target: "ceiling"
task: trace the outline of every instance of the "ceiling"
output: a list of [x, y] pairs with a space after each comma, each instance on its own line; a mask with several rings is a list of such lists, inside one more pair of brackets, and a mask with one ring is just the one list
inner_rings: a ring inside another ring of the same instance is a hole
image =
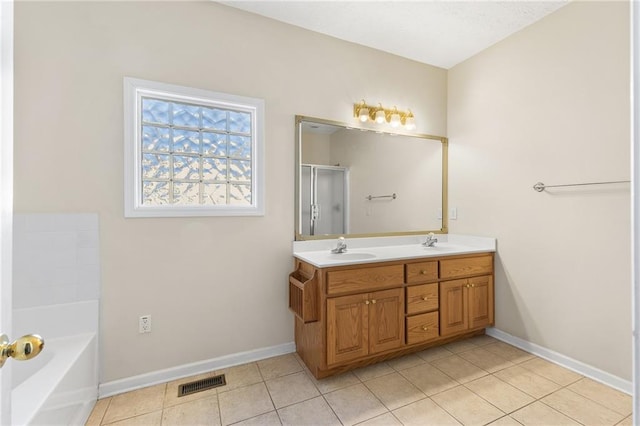
[[450, 68], [514, 33], [526, 27], [567, 4], [569, 0], [519, 1], [477, 1], [437, 0], [322, 1], [318, 0], [294, 1], [281, 0], [243, 1], [220, 1], [230, 6], [331, 36], [446, 69]]

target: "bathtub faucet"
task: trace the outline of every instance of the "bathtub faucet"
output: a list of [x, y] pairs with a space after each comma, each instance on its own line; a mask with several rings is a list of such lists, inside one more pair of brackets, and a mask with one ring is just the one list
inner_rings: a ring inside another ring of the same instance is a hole
[[23, 336], [12, 343], [9, 343], [8, 335], [2, 334], [0, 337], [0, 368], [2, 367], [7, 359], [11, 357], [17, 360], [28, 360], [38, 355], [42, 350], [44, 346], [44, 341], [39, 335], [27, 335]]

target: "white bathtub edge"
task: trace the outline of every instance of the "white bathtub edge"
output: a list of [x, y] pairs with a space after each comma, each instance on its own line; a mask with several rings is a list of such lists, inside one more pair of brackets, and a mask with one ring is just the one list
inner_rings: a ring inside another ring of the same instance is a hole
[[632, 394], [632, 382], [624, 379], [602, 370], [539, 345], [512, 335], [496, 328], [487, 328], [486, 334], [500, 340], [554, 363], [587, 377], [630, 395]]
[[98, 394], [99, 398], [103, 398], [146, 387], [171, 381], [178, 379], [238, 365], [261, 360], [276, 356], [295, 352], [295, 342], [290, 342], [284, 344], [237, 353], [165, 369], [103, 383], [99, 385]]
[[79, 359], [93, 349], [93, 354], [97, 354], [97, 336], [93, 333], [84, 333], [79, 335], [50, 339], [45, 345], [45, 350], [50, 347], [54, 352], [54, 357], [49, 360], [46, 365], [33, 376], [29, 377], [21, 384], [12, 390], [12, 424], [19, 425], [31, 424], [33, 420], [45, 410], [58, 407], [54, 406], [68, 404], [68, 400], [54, 394], [63, 381], [67, 378]]

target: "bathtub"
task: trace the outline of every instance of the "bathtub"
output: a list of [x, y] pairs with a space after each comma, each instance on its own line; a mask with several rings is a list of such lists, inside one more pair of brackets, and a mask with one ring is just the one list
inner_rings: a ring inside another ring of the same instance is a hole
[[90, 414], [97, 399], [98, 381], [98, 340], [97, 336], [98, 314], [98, 300], [93, 301], [54, 305], [34, 308], [18, 309], [14, 311], [14, 332], [16, 336], [31, 333], [41, 334], [45, 341], [45, 347], [39, 355], [31, 360], [12, 362], [12, 425], [71, 425], [84, 424]]

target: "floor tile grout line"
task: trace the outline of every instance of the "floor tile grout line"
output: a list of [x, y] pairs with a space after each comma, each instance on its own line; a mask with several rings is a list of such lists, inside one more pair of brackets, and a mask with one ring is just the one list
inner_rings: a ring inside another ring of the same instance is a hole
[[[388, 412], [392, 412], [392, 411], [403, 407], [424, 399], [425, 398], [420, 398], [419, 400], [397, 407], [393, 409], [389, 408], [375, 393], [372, 389], [369, 388], [366, 383], [362, 383], [387, 410]], [[429, 397], [425, 394], [425, 393], [412, 383], [405, 377], [399, 374], [401, 373], [397, 372], [394, 374], [398, 374], [411, 385], [414, 387], [427, 398]], [[374, 379], [370, 379], [370, 380], [374, 380], [377, 378], [372, 378]], [[383, 377], [385, 376], [381, 376], [379, 377]]]
[[334, 409], [326, 398], [324, 394], [321, 394], [321, 396], [329, 408], [336, 418], [340, 423], [340, 424], [344, 425], [344, 424], [337, 414]]
[[512, 420], [521, 425], [523, 425], [524, 424], [520, 422], [514, 418], [509, 415], [511, 414], [505, 414], [505, 415], [486, 424], [488, 425], [492, 423], [501, 420], [499, 419], [507, 418], [507, 417]]
[[633, 416], [627, 416], [622, 419], [622, 420], [617, 423], [616, 424], [615, 426], [621, 425], [624, 421], [631, 417], [631, 421], [633, 420], [632, 417]]
[[281, 424], [283, 423], [280, 414], [279, 410], [317, 398], [322, 397], [324, 401], [331, 410], [338, 420], [341, 421], [337, 415], [333, 410], [331, 406], [325, 398], [318, 386], [313, 381], [308, 375], [312, 373], [307, 369], [305, 370], [306, 365], [302, 365], [294, 354], [294, 357], [302, 369], [299, 371], [281, 376], [275, 377], [276, 378], [284, 377], [302, 372], [305, 376], [311, 383], [314, 387], [318, 394], [316, 396], [281, 407], [276, 407], [275, 403], [267, 385], [266, 384], [266, 380], [264, 381], [267, 392], [268, 392], [277, 415]]
[[[391, 411], [372, 391], [368, 388], [364, 382], [361, 382], [360, 385], [364, 386], [367, 391], [372, 394], [375, 399], [381, 404], [384, 409], [385, 407], [386, 412], [391, 412]], [[371, 419], [383, 414], [380, 414], [373, 417], [366, 419], [361, 422], [357, 423], [361, 423], [363, 422]], [[351, 386], [348, 387], [356, 386], [355, 384]], [[378, 377], [384, 377], [385, 375], [381, 376]], [[345, 389], [347, 388], [342, 388]], [[340, 421], [339, 417], [338, 418]]]
[[113, 421], [103, 425], [107, 426], [122, 422], [124, 421], [133, 419], [147, 415], [159, 412], [161, 413], [160, 420], [160, 425], [162, 422], [162, 414], [163, 410], [162, 408], [160, 409], [154, 410], [144, 413], [129, 417], [116, 420]]
[[[570, 391], [599, 405], [619, 414], [624, 416], [625, 420], [628, 416], [633, 414], [634, 413], [624, 414], [626, 413], [621, 413], [610, 408], [606, 406], [601, 402], [587, 396], [579, 393], [569, 387], [573, 385], [584, 379], [590, 379], [585, 376], [581, 376], [581, 378], [580, 379], [565, 386], [566, 389]], [[621, 391], [620, 394], [625, 395]], [[613, 389], [614, 391], [619, 392], [619, 391]], [[605, 386], [607, 385], [602, 385]]]
[[[501, 356], [497, 355], [485, 350], [485, 352], [486, 352], [495, 357], [501, 358], [503, 360], [514, 365], [518, 365], [512, 362]], [[474, 362], [463, 357], [460, 357], [480, 368], [486, 371], [483, 367], [475, 363]], [[499, 371], [509, 367], [505, 367], [497, 371]], [[482, 349], [482, 347], [478, 347], [477, 349]], [[490, 372], [488, 373], [492, 374], [495, 372]]]
[[[443, 370], [437, 367], [437, 366], [430, 363], [429, 363], [432, 367], [437, 369], [439, 371], [444, 374], [448, 377], [452, 379], [452, 380], [460, 385], [464, 385], [465, 384], [456, 379], [452, 377]], [[481, 368], [476, 366], [478, 368], [486, 373], [486, 374], [482, 376], [477, 378], [478, 379], [482, 378], [492, 374]]]
[[[605, 406], [598, 402], [579, 394], [568, 388], [574, 383], [571, 383], [545, 396], [542, 398], [546, 398], [553, 394], [554, 394], [561, 390], [566, 390], [578, 396], [586, 399], [590, 401], [607, 410], [619, 415], [623, 416], [623, 420], [628, 416], [617, 412]], [[582, 422], [559, 410], [551, 406], [547, 402], [543, 402], [541, 397], [540, 403], [541, 402], [550, 407], [555, 409], [555, 410], [560, 412], [566, 416], [577, 422], [582, 424]]]
[[[579, 381], [585, 377], [585, 376], [567, 369], [561, 366], [550, 361], [545, 360], [539, 357], [532, 358], [526, 361], [516, 365], [518, 365], [527, 370], [554, 383], [560, 386], [565, 387], [569, 386]], [[525, 363], [535, 359], [539, 359], [548, 362], [554, 366], [568, 371], [579, 376], [577, 379], [567, 384], [560, 383], [547, 376], [545, 376], [532, 369], [523, 366], [521, 365]]]
[[107, 406], [104, 411], [99, 421], [99, 426], [102, 426], [103, 424], [104, 419], [109, 408], [111, 404], [112, 398], [113, 397], [109, 397], [109, 401], [107, 402]]
[[[506, 413], [507, 416], [537, 401], [542, 398], [544, 398], [562, 389], [562, 387], [553, 391], [550, 393], [545, 395], [540, 398], [537, 398], [516, 386], [512, 384], [507, 382], [499, 377], [492, 374], [489, 375], [521, 392], [534, 400], [516, 409]], [[466, 386], [467, 384], [473, 382], [468, 382], [463, 385], [464, 387], [489, 403], [495, 406], [496, 405], [492, 403], [484, 397]], [[488, 376], [483, 377], [476, 380], [479, 380]], [[499, 409], [504, 412], [505, 411], [496, 406]]]
[[216, 401], [218, 409], [217, 411], [218, 415], [219, 424], [222, 425], [222, 415], [220, 403], [219, 395], [216, 391]]
[[[515, 413], [525, 408], [538, 402], [542, 403], [549, 408], [559, 413], [573, 421], [578, 422], [576, 423], [582, 424], [582, 423], [570, 416], [550, 406], [541, 400], [543, 399], [569, 386], [569, 385], [562, 386], [558, 389], [557, 389], [538, 398], [525, 392], [525, 391], [517, 387], [518, 386], [510, 385], [531, 397], [535, 399], [534, 400], [526, 404], [521, 407], [506, 414], [508, 417]], [[501, 380], [498, 376], [497, 379]], [[508, 384], [510, 383], [504, 382]]]
[[549, 408], [559, 413], [577, 423], [581, 425], [584, 425], [584, 423], [575, 419], [567, 414], [551, 406], [540, 399], [539, 402], [543, 404]]
[[[432, 402], [437, 406], [448, 414], [462, 425], [464, 425], [464, 422], [453, 414], [454, 413], [449, 412], [446, 408], [440, 405], [437, 401], [430, 397], [429, 397]], [[455, 389], [455, 388], [456, 387], [448, 389], [448, 390]], [[443, 391], [444, 392], [439, 392], [441, 393], [445, 392]], [[462, 386], [464, 385], [459, 385]]]
[[[583, 377], [573, 382], [566, 385], [563, 385], [553, 381], [530, 370], [526, 369], [529, 372], [538, 376], [546, 379], [561, 387], [553, 391], [538, 398], [528, 393], [514, 385], [507, 382], [494, 375], [494, 373], [489, 373], [488, 375], [492, 376], [499, 380], [533, 398], [534, 400], [512, 411], [508, 412], [503, 411], [502, 409], [498, 407], [490, 401], [483, 397], [482, 395], [478, 394], [471, 389], [466, 386], [467, 383], [471, 383], [471, 381], [464, 383], [460, 383], [460, 385], [493, 406], [497, 409], [505, 414], [505, 416], [509, 416], [514, 413], [538, 401], [545, 403], [541, 400], [561, 390], [566, 389], [572, 391], [569, 389], [567, 389], [570, 386], [583, 378]], [[558, 410], [554, 409], [555, 410], [569, 418], [574, 421], [581, 423], [576, 419], [566, 414], [561, 412]], [[484, 376], [475, 380], [479, 380], [488, 376]], [[433, 402], [437, 404], [436, 400]], [[553, 409], [554, 408], [549, 406], [549, 407]], [[442, 408], [446, 410], [443, 406]], [[498, 419], [492, 420], [494, 421]], [[455, 388], [450, 388], [453, 389]], [[547, 405], [549, 404], [544, 404]]]
[[[277, 410], [273, 410], [271, 411], [267, 411], [267, 412], [256, 415], [242, 420], [238, 420], [237, 422], [230, 423], [226, 425], [222, 424], [222, 421], [220, 424], [223, 426], [229, 426], [236, 425], [240, 423], [245, 422], [248, 420], [254, 419], [263, 415], [273, 412], [275, 412], [277, 416]], [[282, 420], [281, 422], [279, 415], [278, 418], [280, 422], [280, 424], [282, 424]]]
[[366, 380], [361, 379], [361, 378], [356, 375], [356, 376], [360, 381], [363, 385], [367, 381], [383, 377], [396, 373], [400, 373], [394, 370], [393, 371], [386, 373], [382, 374], [378, 376], [373, 377]]
[[[154, 385], [137, 389], [138, 390], [150, 388], [156, 386], [164, 385], [165, 387], [163, 392], [162, 403], [161, 407], [158, 409], [148, 411], [140, 413], [135, 415], [129, 416], [122, 418], [118, 418], [114, 420], [109, 423], [103, 423], [105, 418], [113, 400], [113, 397], [108, 397], [111, 398], [107, 409], [103, 415], [103, 419], [102, 420], [101, 425], [107, 425], [126, 420], [138, 417], [159, 411], [162, 411], [164, 408], [164, 395], [166, 391], [167, 383], [162, 383]], [[125, 395], [125, 393], [119, 395]], [[131, 391], [134, 392], [136, 391]]]

